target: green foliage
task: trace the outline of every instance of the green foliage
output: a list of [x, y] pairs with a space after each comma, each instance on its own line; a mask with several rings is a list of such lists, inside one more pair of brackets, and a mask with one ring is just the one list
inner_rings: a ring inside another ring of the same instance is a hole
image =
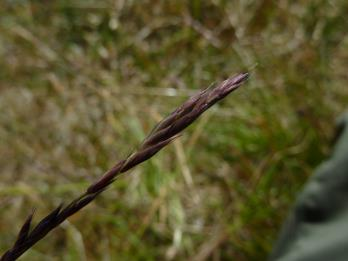
[[35, 208], [37, 216], [42, 217], [60, 203], [80, 194], [88, 184], [134, 148], [157, 121], [182, 102], [185, 97], [217, 80], [243, 70], [251, 70], [250, 83], [234, 93], [190, 128], [180, 140], [134, 171], [121, 177], [112, 187], [85, 210], [77, 214], [24, 256], [22, 260], [50, 260], [55, 258], [67, 260], [177, 260], [213, 258], [224, 260], [264, 260], [270, 251], [282, 223], [296, 195], [315, 167], [328, 155], [335, 119], [345, 108], [348, 98], [346, 70], [347, 66], [348, 42], [346, 31], [348, 5], [345, 0], [321, 1], [256, 1], [182, 1], [91, 1], [4, 1], [0, 5], [0, 232], [0, 252], [9, 247], [25, 217]]

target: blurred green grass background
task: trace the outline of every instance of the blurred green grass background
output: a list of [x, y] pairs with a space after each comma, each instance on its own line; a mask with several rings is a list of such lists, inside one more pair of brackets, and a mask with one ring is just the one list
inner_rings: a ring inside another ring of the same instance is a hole
[[235, 73], [251, 69], [251, 76], [249, 83], [208, 112], [177, 141], [148, 162], [123, 176], [92, 204], [71, 218], [26, 254], [22, 260], [262, 260], [267, 257], [297, 193], [318, 164], [329, 155], [335, 119], [346, 107], [348, 99], [347, 79], [348, 53], [348, 4], [346, 0], [301, 0], [297, 1], [245, 0], [169, 1], [151, 0], [53, 1], [2, 0], [0, 6], [0, 252], [4, 251], [15, 241], [15, 236], [26, 216], [36, 208], [36, 219], [42, 217], [63, 201], [67, 202], [78, 195], [94, 180], [117, 161], [132, 151], [156, 122], [171, 111], [194, 92]]

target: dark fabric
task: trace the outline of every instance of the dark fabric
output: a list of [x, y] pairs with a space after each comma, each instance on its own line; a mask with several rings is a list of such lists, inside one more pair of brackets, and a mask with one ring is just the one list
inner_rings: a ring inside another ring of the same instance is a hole
[[298, 198], [296, 204], [283, 228], [279, 238], [269, 259], [287, 261], [293, 260], [300, 261], [304, 260], [309, 261], [314, 260], [318, 261], [325, 260], [348, 260], [348, 114], [346, 114], [338, 121], [338, 130], [335, 147], [331, 158], [322, 164], [310, 179], [301, 193]]

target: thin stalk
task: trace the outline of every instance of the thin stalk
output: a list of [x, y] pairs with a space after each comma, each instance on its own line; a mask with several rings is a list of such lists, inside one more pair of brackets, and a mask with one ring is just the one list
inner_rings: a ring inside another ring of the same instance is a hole
[[145, 139], [139, 148], [132, 154], [125, 159], [120, 161], [116, 164], [101, 177], [90, 185], [82, 195], [75, 199], [65, 206], [62, 204], [51, 212], [38, 223], [35, 227], [31, 228], [33, 213], [31, 213], [22, 226], [15, 242], [13, 246], [3, 254], [0, 261], [10, 261], [15, 260], [48, 234], [52, 230], [57, 227], [69, 217], [80, 210], [91, 202], [111, 184], [114, 182], [118, 175], [125, 172], [150, 158], [171, 142], [178, 137], [181, 132], [192, 123], [205, 111], [217, 102], [225, 97], [248, 79], [248, 73], [243, 73], [227, 79], [211, 88], [208, 88], [194, 95], [160, 122]]

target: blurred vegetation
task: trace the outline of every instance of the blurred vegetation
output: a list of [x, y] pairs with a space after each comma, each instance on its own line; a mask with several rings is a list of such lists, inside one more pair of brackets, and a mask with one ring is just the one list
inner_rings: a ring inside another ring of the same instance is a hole
[[328, 156], [336, 117], [345, 109], [348, 99], [347, 79], [348, 57], [348, 2], [344, 0], [273, 0], [144, 1], [124, 0], [81, 1], [52, 0], [48, 1], [2, 0], [0, 7], [0, 251], [7, 249], [13, 242], [20, 226], [32, 209], [36, 209], [35, 217], [42, 217], [62, 201], [68, 201], [81, 193], [87, 185], [135, 147], [156, 122], [196, 91], [237, 72], [251, 70], [252, 75], [248, 84], [207, 113], [176, 142], [149, 161], [121, 178], [89, 207], [75, 215], [26, 254], [22, 260], [259, 260], [266, 258], [297, 193], [317, 165]]

